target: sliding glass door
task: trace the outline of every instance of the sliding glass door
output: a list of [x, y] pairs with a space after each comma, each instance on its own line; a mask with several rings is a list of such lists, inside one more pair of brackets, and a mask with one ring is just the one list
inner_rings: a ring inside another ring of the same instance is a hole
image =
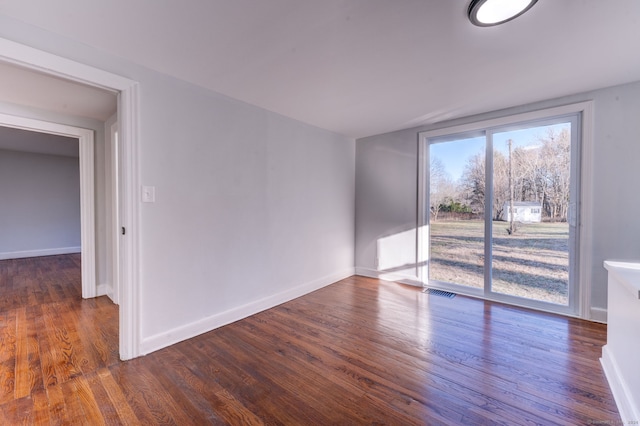
[[572, 120], [544, 125], [534, 125], [517, 130], [492, 132], [493, 158], [493, 236], [491, 250], [492, 267], [491, 292], [565, 306], [569, 304], [571, 266], [570, 257], [575, 240], [575, 219], [569, 215], [575, 210], [576, 186], [576, 174], [572, 164], [572, 148], [578, 144], [572, 143]]
[[470, 294], [507, 302], [561, 312], [574, 312], [577, 292], [576, 279], [578, 170], [579, 146], [579, 116], [576, 114], [492, 127], [459, 134], [425, 138], [422, 142], [423, 169], [422, 220], [428, 230], [422, 234], [427, 238], [423, 281], [427, 286]]
[[[465, 181], [468, 177], [470, 164], [474, 164], [484, 169], [483, 161], [486, 150], [485, 137], [463, 137], [429, 145], [429, 214], [428, 218], [429, 230], [429, 280], [479, 289], [484, 288], [485, 275], [484, 252], [485, 242], [484, 207], [472, 201], [471, 191], [480, 194], [485, 192], [484, 170], [481, 171], [483, 178], [476, 181], [473, 188], [465, 188]], [[464, 156], [468, 162], [461, 161]]]

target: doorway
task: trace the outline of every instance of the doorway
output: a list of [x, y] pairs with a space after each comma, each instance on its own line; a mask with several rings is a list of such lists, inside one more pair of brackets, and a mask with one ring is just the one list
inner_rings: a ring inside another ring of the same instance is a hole
[[71, 126], [43, 121], [30, 118], [20, 117], [4, 114], [0, 114], [0, 126], [8, 127], [35, 132], [74, 138], [79, 141], [80, 192], [80, 240], [82, 264], [81, 263], [82, 294], [83, 298], [91, 298], [97, 295], [95, 250], [95, 221], [94, 148], [94, 135], [92, 131]]
[[[139, 244], [137, 190], [139, 183], [137, 154], [139, 109], [138, 82], [105, 71], [8, 40], [0, 38], [0, 63], [11, 64], [30, 72], [34, 72], [65, 83], [87, 87], [117, 94], [117, 104], [119, 128], [119, 153], [120, 151], [118, 178], [120, 183], [119, 206], [119, 215], [122, 226], [127, 226], [127, 236], [119, 239], [120, 256], [116, 260], [119, 264], [119, 303], [119, 347], [121, 359], [125, 360], [140, 356], [140, 310], [138, 305], [139, 259]], [[31, 99], [30, 107], [40, 107], [45, 110], [52, 110], [43, 97], [35, 101]], [[28, 120], [19, 107], [14, 117], [18, 119]], [[56, 112], [63, 115], [66, 105], [58, 105], [63, 109]], [[94, 276], [94, 283], [88, 292], [96, 289]], [[91, 208], [95, 208], [94, 203], [86, 203]], [[95, 234], [86, 231], [87, 238]], [[87, 170], [83, 168], [81, 175]], [[32, 90], [31, 94], [38, 93]]]

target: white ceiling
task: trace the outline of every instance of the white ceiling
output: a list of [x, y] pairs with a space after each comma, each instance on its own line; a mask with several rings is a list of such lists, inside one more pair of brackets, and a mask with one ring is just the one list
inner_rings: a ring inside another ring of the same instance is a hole
[[640, 80], [640, 0], [540, 0], [526, 15], [499, 27], [475, 28], [465, 18], [469, 0], [188, 0], [112, 0], [103, 2], [80, 0], [0, 0], [0, 13], [74, 39], [142, 65], [284, 115], [351, 137], [361, 137], [610, 86]]

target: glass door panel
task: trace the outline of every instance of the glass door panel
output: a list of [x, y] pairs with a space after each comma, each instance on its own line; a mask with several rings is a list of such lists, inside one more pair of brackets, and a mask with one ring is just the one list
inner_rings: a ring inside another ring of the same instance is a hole
[[457, 139], [429, 144], [429, 194], [428, 198], [429, 220], [429, 280], [481, 289], [484, 289], [485, 227], [484, 223], [485, 163], [485, 137], [478, 137]]
[[492, 133], [493, 153], [493, 188], [490, 292], [560, 305], [569, 305], [570, 274], [569, 249], [574, 230], [570, 225], [570, 213], [574, 195], [571, 161], [572, 147], [571, 122], [533, 127], [511, 131]]

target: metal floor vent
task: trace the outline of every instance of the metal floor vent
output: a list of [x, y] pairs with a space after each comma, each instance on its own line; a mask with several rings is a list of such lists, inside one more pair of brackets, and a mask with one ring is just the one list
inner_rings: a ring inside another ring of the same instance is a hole
[[453, 298], [457, 295], [456, 294], [451, 292], [430, 288], [428, 288], [423, 291], [424, 292], [430, 295], [443, 296], [441, 297]]

